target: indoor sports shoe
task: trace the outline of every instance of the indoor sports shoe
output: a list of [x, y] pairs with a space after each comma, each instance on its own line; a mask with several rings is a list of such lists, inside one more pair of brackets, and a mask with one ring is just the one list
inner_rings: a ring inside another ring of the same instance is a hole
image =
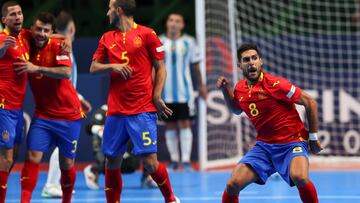
[[175, 196], [175, 201], [169, 202], [170, 203], [181, 203], [180, 199], [179, 198]]
[[62, 197], [62, 193], [61, 186], [57, 185], [46, 185], [43, 189], [41, 196], [45, 198], [60, 198]]
[[141, 186], [142, 188], [147, 189], [158, 188], [158, 186], [154, 180], [152, 179], [150, 175], [147, 176], [143, 174], [141, 178]]
[[91, 170], [92, 165], [89, 165], [85, 167], [83, 173], [84, 171], [85, 182], [88, 188], [94, 190], [99, 190], [99, 186], [97, 182], [97, 178], [96, 174], [94, 174]]
[[179, 169], [179, 162], [175, 162], [173, 161], [167, 166], [167, 170], [170, 171], [175, 171]]
[[192, 167], [190, 162], [187, 162], [183, 163], [183, 170], [186, 172], [193, 172], [194, 171]]

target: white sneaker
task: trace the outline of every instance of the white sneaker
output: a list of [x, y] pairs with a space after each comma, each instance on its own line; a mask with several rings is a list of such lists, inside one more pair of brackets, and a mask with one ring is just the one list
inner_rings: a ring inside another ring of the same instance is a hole
[[[51, 184], [53, 185], [45, 185], [45, 187], [43, 189], [41, 196], [45, 198], [62, 198], [62, 192], [61, 185], [57, 185]], [[73, 190], [72, 193], [72, 195], [75, 195], [75, 190]]]
[[179, 198], [175, 196], [175, 201], [169, 202], [170, 203], [181, 203], [180, 199]]
[[41, 196], [47, 198], [60, 198], [62, 197], [62, 193], [61, 186], [57, 185], [45, 185], [45, 187], [43, 189]]
[[95, 174], [91, 171], [91, 166], [93, 165], [89, 165], [84, 168], [84, 175], [86, 184], [89, 189], [95, 190], [99, 190], [99, 185], [98, 185], [96, 180], [97, 178]]

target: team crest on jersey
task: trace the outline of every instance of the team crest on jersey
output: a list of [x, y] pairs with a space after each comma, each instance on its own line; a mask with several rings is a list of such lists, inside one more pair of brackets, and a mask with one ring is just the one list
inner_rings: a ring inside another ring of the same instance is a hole
[[52, 63], [53, 57], [52, 52], [51, 54], [50, 52], [46, 54], [45, 59], [45, 60], [47, 64], [51, 64]]
[[136, 37], [135, 37], [133, 41], [134, 47], [138, 48], [142, 46], [142, 39], [138, 36]]
[[5, 142], [9, 141], [9, 132], [6, 130], [5, 129], [2, 133], [2, 140]]

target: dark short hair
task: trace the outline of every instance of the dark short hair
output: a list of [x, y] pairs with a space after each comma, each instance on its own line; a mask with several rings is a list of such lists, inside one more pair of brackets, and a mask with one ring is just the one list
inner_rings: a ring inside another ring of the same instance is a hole
[[115, 3], [115, 7], [118, 8], [116, 7], [121, 7], [121, 8], [126, 16], [134, 16], [136, 7], [136, 3], [135, 0], [116, 0]]
[[55, 20], [55, 26], [57, 30], [61, 31], [65, 31], [68, 25], [71, 21], [74, 21], [73, 17], [67, 12], [65, 11], [61, 11], [58, 15]]
[[20, 4], [16, 1], [10, 0], [12, 1], [6, 1], [2, 6], [2, 17], [5, 17], [7, 15], [8, 11], [8, 7], [17, 6], [17, 5], [20, 6]]
[[35, 18], [33, 23], [34, 23], [38, 20], [46, 24], [50, 24], [52, 25], [52, 29], [54, 29], [54, 25], [55, 19], [54, 15], [48, 12], [40, 12]]
[[182, 20], [186, 20], [184, 18], [184, 14], [178, 11], [173, 11], [169, 13], [168, 17], [169, 19], [169, 16], [173, 15], [177, 15], [182, 17], [184, 19]]
[[256, 44], [252, 43], [245, 43], [243, 44], [239, 47], [237, 51], [237, 57], [239, 62], [241, 59], [241, 54], [246, 51], [249, 50], [255, 50], [261, 58], [261, 54]]

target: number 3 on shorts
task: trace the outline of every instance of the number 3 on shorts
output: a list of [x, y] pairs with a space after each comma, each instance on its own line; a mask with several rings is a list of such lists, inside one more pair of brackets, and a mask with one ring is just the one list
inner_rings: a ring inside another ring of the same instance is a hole
[[77, 141], [75, 140], [73, 141], [72, 142], [73, 146], [74, 144], [74, 149], [70, 151], [72, 152], [70, 153], [75, 153], [77, 149]]
[[150, 137], [148, 137], [149, 133], [150, 132], [143, 132], [142, 135], [142, 140], [144, 141], [143, 145], [146, 146], [150, 145], [152, 142]]

